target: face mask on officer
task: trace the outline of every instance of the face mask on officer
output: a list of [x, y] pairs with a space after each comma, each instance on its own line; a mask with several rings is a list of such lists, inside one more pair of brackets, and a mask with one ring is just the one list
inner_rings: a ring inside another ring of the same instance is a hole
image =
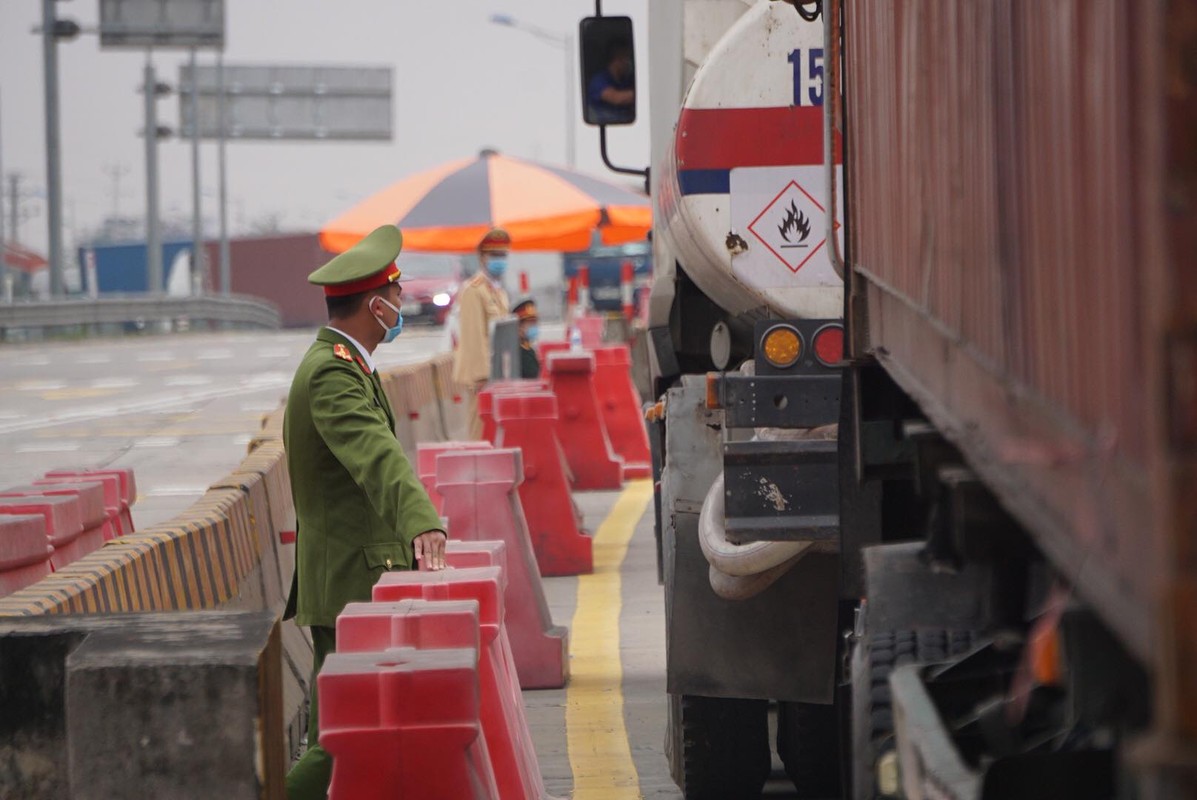
[[490, 277], [496, 280], [502, 278], [505, 273], [507, 266], [507, 261], [506, 257], [489, 257], [486, 261], [485, 268]]
[[403, 326], [403, 318], [399, 309], [382, 297], [376, 298], [384, 304], [396, 314], [396, 323], [392, 326], [388, 326], [380, 317], [375, 316], [376, 320], [385, 331], [382, 343], [390, 343], [401, 333]]
[[537, 323], [526, 326], [524, 333], [525, 337], [529, 342], [533, 342], [537, 341], [539, 331]]

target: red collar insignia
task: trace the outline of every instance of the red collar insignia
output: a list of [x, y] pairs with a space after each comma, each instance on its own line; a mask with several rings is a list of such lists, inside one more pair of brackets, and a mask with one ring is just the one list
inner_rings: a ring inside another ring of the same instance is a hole
[[370, 375], [371, 371], [364, 359], [359, 356], [355, 358], [357, 362], [363, 371], [368, 375]]
[[333, 352], [335, 357], [339, 359], [352, 362], [354, 360], [346, 346], [338, 343], [334, 345]]

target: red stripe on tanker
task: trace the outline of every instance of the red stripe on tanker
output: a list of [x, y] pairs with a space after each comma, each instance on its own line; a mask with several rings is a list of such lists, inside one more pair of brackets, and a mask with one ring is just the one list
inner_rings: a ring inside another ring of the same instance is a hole
[[[720, 303], [730, 314], [757, 313], [762, 307], [775, 316], [838, 318], [842, 312], [842, 280], [828, 258], [827, 236], [829, 216], [823, 154], [823, 24], [806, 23], [788, 5], [759, 4], [745, 12], [715, 47], [696, 73], [688, 90], [657, 189], [662, 235], [673, 256], [706, 295], [720, 298]], [[841, 143], [835, 142], [838, 163]], [[835, 224], [842, 243], [842, 226]]]

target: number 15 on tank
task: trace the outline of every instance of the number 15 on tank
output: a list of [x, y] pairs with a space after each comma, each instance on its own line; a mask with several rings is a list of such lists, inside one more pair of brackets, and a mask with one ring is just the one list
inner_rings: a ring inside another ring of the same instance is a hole
[[823, 99], [824, 48], [799, 48], [791, 51], [786, 59], [792, 65], [793, 87], [793, 104], [797, 106], [822, 106]]

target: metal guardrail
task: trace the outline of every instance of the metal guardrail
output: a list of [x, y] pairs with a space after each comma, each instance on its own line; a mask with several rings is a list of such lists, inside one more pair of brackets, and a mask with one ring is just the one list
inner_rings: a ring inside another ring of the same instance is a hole
[[183, 297], [125, 295], [98, 299], [74, 299], [6, 304], [0, 304], [0, 340], [15, 341], [76, 334], [147, 332], [167, 332], [210, 328], [227, 329], [278, 329], [282, 321], [276, 305], [259, 298], [241, 295], [207, 295]]

